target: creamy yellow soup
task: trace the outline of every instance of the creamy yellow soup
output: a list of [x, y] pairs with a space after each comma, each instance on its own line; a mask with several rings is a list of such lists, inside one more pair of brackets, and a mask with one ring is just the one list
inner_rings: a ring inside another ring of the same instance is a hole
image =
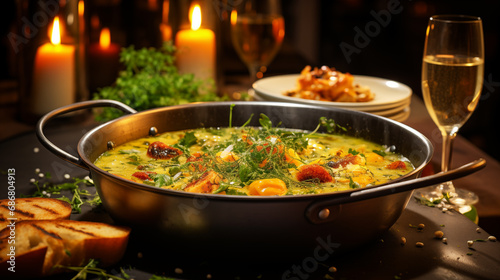
[[414, 169], [410, 161], [386, 147], [362, 139], [341, 135], [315, 133], [286, 129], [245, 127], [235, 128], [200, 129], [165, 133], [132, 141], [105, 152], [95, 161], [95, 165], [108, 172], [126, 179], [162, 188], [189, 192], [228, 195], [294, 195], [328, 193], [379, 184], [395, 179], [406, 174]]

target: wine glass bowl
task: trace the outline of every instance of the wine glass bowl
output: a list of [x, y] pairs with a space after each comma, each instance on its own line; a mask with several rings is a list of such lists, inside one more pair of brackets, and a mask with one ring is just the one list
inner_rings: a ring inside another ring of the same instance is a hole
[[285, 32], [284, 20], [281, 11], [279, 0], [260, 1], [258, 0], [246, 0], [235, 7], [231, 13], [231, 37], [233, 45], [241, 60], [245, 63], [248, 68], [252, 82], [261, 77], [281, 47]]
[[[481, 18], [461, 15], [438, 15], [430, 18], [427, 29], [424, 50], [422, 70], [422, 89], [425, 105], [431, 117], [441, 132], [443, 140], [441, 167], [441, 171], [447, 171], [451, 163], [452, 143], [460, 128], [469, 118], [478, 104], [484, 77], [484, 44]], [[438, 199], [446, 194], [454, 205], [473, 205], [478, 199], [474, 193], [455, 189], [452, 182], [447, 182], [436, 187], [420, 190], [419, 194], [430, 200]]]

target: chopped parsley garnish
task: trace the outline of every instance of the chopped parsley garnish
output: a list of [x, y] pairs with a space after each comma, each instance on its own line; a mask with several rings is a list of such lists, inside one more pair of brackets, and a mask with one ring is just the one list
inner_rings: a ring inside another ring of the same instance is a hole
[[326, 129], [327, 133], [331, 133], [338, 132], [339, 130], [343, 131], [347, 131], [347, 129], [346, 128], [339, 125], [332, 119], [328, 119], [325, 117], [321, 117], [320, 120], [320, 125], [322, 126]]
[[351, 148], [349, 148], [348, 150], [348, 154], [349, 153], [353, 155], [357, 155], [361, 153]]
[[179, 140], [178, 144], [185, 147], [189, 147], [195, 144], [196, 144], [197, 140], [196, 135], [195, 137], [194, 132], [190, 131], [192, 132], [189, 132], [185, 133], [184, 137]]
[[156, 187], [161, 187], [171, 185], [173, 182], [172, 178], [169, 176], [165, 174], [158, 174], [154, 176], [153, 180], [155, 184]]
[[356, 189], [361, 187], [362, 186], [358, 183], [353, 181], [352, 177], [350, 177], [349, 186], [352, 189]]
[[385, 151], [381, 150], [373, 150], [373, 152], [383, 157], [387, 155], [387, 153]]

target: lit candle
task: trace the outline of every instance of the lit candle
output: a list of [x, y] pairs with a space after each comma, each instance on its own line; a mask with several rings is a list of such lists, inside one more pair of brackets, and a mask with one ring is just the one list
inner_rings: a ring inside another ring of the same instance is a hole
[[163, 42], [164, 41], [170, 41], [172, 38], [172, 31], [171, 27], [167, 24], [163, 23], [160, 23], [160, 27], [159, 28], [162, 35]]
[[71, 45], [65, 45], [61, 44], [61, 36], [60, 31], [59, 18], [55, 17], [53, 24], [50, 43], [46, 43], [38, 48], [35, 56], [33, 78], [33, 98], [32, 102], [33, 113], [40, 115], [44, 114], [56, 108], [74, 103], [75, 99], [75, 47]]
[[162, 8], [163, 6], [162, 15], [162, 22], [159, 27], [160, 31], [161, 32], [163, 41], [170, 41], [172, 38], [172, 30], [169, 24], [168, 15], [169, 17], [169, 0], [164, 0], [163, 3]]
[[203, 79], [211, 78], [211, 79], [215, 80], [216, 64], [215, 34], [212, 30], [206, 29], [200, 29], [201, 23], [201, 11], [199, 5], [195, 5], [191, 17], [191, 30], [181, 30], [176, 35], [176, 45], [178, 50], [177, 55], [177, 66], [180, 73], [193, 73], [196, 78]]
[[99, 43], [92, 44], [89, 48], [89, 81], [90, 89], [93, 90], [100, 87], [109, 86], [115, 81], [119, 70], [119, 57], [120, 47], [116, 44], [111, 42], [111, 36], [109, 28], [103, 28], [100, 33]]

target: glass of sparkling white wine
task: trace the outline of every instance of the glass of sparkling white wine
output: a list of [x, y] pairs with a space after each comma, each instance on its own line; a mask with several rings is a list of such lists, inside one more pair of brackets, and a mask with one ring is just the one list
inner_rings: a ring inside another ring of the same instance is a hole
[[[437, 15], [430, 18], [427, 29], [423, 56], [422, 77], [422, 88], [425, 105], [430, 115], [442, 134], [442, 152], [441, 167], [442, 171], [447, 171], [451, 163], [452, 143], [462, 125], [468, 120], [478, 103], [483, 84], [484, 70], [484, 48], [482, 22], [479, 17], [460, 15]], [[455, 189], [451, 181], [438, 185], [419, 190], [420, 195], [432, 201], [443, 198], [447, 194], [451, 203], [458, 206], [471, 205], [478, 201], [477, 196], [472, 192], [462, 189]]]
[[231, 22], [231, 32], [232, 42], [235, 49], [239, 56], [246, 65], [250, 73], [250, 78], [252, 82], [262, 77], [268, 66], [280, 49], [285, 33], [284, 19], [281, 13], [281, 4], [279, 0], [244, 0], [232, 9], [230, 20]]

